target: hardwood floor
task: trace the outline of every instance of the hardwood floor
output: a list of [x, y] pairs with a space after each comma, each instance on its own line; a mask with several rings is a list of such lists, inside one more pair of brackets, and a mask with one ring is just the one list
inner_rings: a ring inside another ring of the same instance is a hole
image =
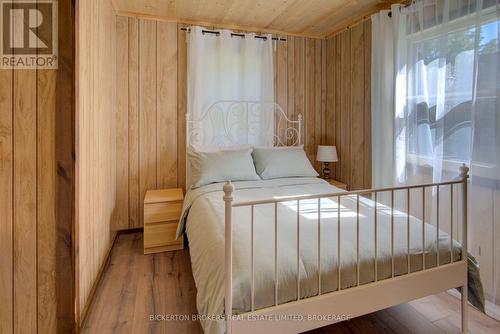
[[[171, 314], [188, 315], [196, 315], [196, 290], [192, 274], [189, 254], [187, 250], [147, 255], [143, 255], [142, 232], [119, 234], [111, 255], [110, 261], [97, 292], [82, 331], [84, 334], [126, 333], [203, 333], [198, 321], [150, 321], [150, 315], [155, 314], [167, 315]], [[323, 328], [309, 332], [317, 334], [336, 333], [361, 333], [365, 334], [388, 333], [400, 334], [404, 333], [427, 334], [460, 333], [460, 301], [446, 292], [440, 294], [414, 301]], [[470, 328], [472, 333], [500, 333], [500, 323], [471, 308], [470, 317]]]

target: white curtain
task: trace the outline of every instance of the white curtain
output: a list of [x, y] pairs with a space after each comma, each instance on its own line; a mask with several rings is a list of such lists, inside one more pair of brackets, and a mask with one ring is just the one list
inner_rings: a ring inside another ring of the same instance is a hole
[[395, 55], [394, 51], [396, 40], [394, 21], [389, 15], [390, 11], [386, 10], [377, 15], [372, 15], [372, 78], [377, 79], [377, 84], [373, 81], [371, 93], [372, 109], [372, 140], [373, 154], [372, 159], [373, 169], [373, 186], [377, 188], [391, 185], [393, 178], [394, 144], [393, 131], [387, 131], [388, 128], [393, 128], [394, 124], [394, 115], [387, 110], [393, 110], [394, 106], [394, 59]]
[[[469, 250], [479, 262], [488, 311], [500, 304], [500, 193], [500, 170], [498, 165], [500, 157], [500, 55], [499, 48], [500, 6], [497, 0], [417, 0], [407, 7], [393, 5], [390, 12], [381, 12], [372, 16], [372, 62], [373, 186], [383, 186], [429, 182], [438, 182], [456, 178], [460, 164], [465, 163], [470, 166], [471, 183], [469, 202]], [[435, 223], [437, 214], [441, 221], [449, 220], [449, 213], [437, 212], [436, 188], [430, 190], [429, 203], [425, 203], [427, 221]], [[446, 201], [450, 196], [448, 188], [440, 191], [440, 201]]]
[[[209, 107], [218, 101], [224, 100], [237, 101], [253, 101], [262, 103], [258, 110], [247, 110], [254, 118], [250, 139], [244, 134], [232, 140], [232, 144], [248, 144], [272, 146], [274, 133], [274, 109], [265, 106], [273, 106], [274, 99], [273, 44], [271, 35], [267, 35], [263, 38], [256, 38], [254, 33], [244, 34], [244, 37], [233, 35], [229, 30], [219, 30], [218, 34], [210, 33], [205, 33], [201, 27], [193, 26], [188, 35], [188, 87], [187, 106], [190, 120], [204, 120], [197, 124], [203, 133], [208, 134], [214, 131], [214, 117], [203, 117]], [[232, 119], [236, 126], [241, 125], [244, 120], [238, 120], [239, 115], [244, 118], [241, 103], [238, 110], [226, 110], [227, 113], [231, 112], [238, 117]], [[252, 109], [260, 106], [253, 103]]]

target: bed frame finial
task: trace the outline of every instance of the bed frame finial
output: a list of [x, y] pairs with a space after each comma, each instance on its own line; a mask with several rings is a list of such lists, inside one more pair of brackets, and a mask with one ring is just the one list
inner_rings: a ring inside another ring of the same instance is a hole
[[225, 195], [224, 196], [224, 201], [232, 201], [232, 192], [234, 191], [234, 187], [230, 180], [224, 184], [223, 189]]
[[469, 177], [468, 172], [469, 172], [469, 168], [465, 163], [461, 165], [459, 169], [460, 171], [460, 177], [464, 179], [468, 178]]

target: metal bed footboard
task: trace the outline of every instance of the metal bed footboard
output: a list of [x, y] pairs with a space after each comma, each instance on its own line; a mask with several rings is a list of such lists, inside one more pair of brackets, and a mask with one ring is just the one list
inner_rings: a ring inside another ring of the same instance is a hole
[[[466, 333], [468, 328], [467, 295], [467, 196], [468, 168], [464, 164], [460, 169], [459, 178], [453, 181], [416, 185], [302, 196], [234, 203], [232, 194], [235, 189], [229, 180], [224, 186], [225, 216], [225, 316], [228, 333], [251, 333], [257, 331], [277, 331], [285, 333], [294, 333], [316, 328], [337, 322], [341, 320], [321, 316], [337, 312], [348, 313], [353, 316], [358, 316], [453, 288], [462, 287], [462, 332]], [[461, 186], [462, 192], [461, 208], [462, 224], [462, 238], [461, 242], [462, 256], [458, 262], [453, 259], [453, 222], [451, 222], [450, 245], [450, 263], [439, 264], [439, 214], [436, 221], [437, 262], [435, 267], [426, 268], [424, 251], [422, 257], [422, 270], [415, 272], [410, 271], [410, 238], [407, 239], [408, 247], [407, 259], [408, 263], [408, 273], [400, 276], [395, 276], [394, 261], [394, 192], [399, 191], [406, 191], [408, 207], [407, 212], [408, 234], [410, 229], [410, 189], [422, 189], [422, 244], [425, 248], [425, 188], [437, 188], [437, 209], [439, 213], [439, 188], [450, 187], [450, 209], [453, 213], [453, 190], [455, 185]], [[341, 233], [337, 232], [337, 279], [338, 289], [332, 292], [322, 293], [321, 288], [321, 198], [337, 198], [337, 227], [339, 231], [341, 226], [340, 204], [341, 198], [346, 196], [356, 197], [356, 252], [357, 256], [356, 269], [356, 286], [348, 288], [341, 289], [340, 243]], [[275, 249], [274, 306], [255, 310], [254, 226], [254, 210], [257, 205], [274, 204]], [[234, 315], [232, 299], [232, 226], [232, 210], [237, 207], [250, 207], [251, 217], [251, 311], [243, 314]], [[278, 298], [278, 226], [277, 211], [279, 203], [297, 201], [297, 297], [295, 301], [280, 304]], [[300, 201], [318, 199], [318, 292], [316, 296], [301, 299], [300, 272], [299, 268], [300, 254]], [[374, 208], [375, 244], [374, 273], [375, 281], [370, 283], [360, 284], [360, 259], [359, 198], [363, 195], [371, 195], [375, 202]], [[377, 197], [378, 193], [390, 193], [391, 231], [391, 252], [392, 260], [391, 277], [383, 280], [377, 280]], [[294, 320], [288, 320], [287, 315], [312, 314], [319, 315], [314, 320], [298, 322]], [[280, 321], [255, 321], [258, 316], [273, 316]]]

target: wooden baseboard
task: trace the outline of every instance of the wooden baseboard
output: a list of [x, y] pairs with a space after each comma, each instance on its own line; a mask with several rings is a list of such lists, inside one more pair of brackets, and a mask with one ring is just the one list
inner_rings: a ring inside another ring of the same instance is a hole
[[88, 314], [88, 312], [93, 302], [98, 286], [99, 286], [104, 273], [110, 261], [111, 252], [119, 234], [123, 231], [115, 231], [112, 237], [112, 241], [106, 253], [105, 259], [101, 265], [97, 276], [93, 284], [86, 302], [82, 312], [79, 318], [81, 322], [77, 324], [77, 333], [81, 332], [85, 324]]

